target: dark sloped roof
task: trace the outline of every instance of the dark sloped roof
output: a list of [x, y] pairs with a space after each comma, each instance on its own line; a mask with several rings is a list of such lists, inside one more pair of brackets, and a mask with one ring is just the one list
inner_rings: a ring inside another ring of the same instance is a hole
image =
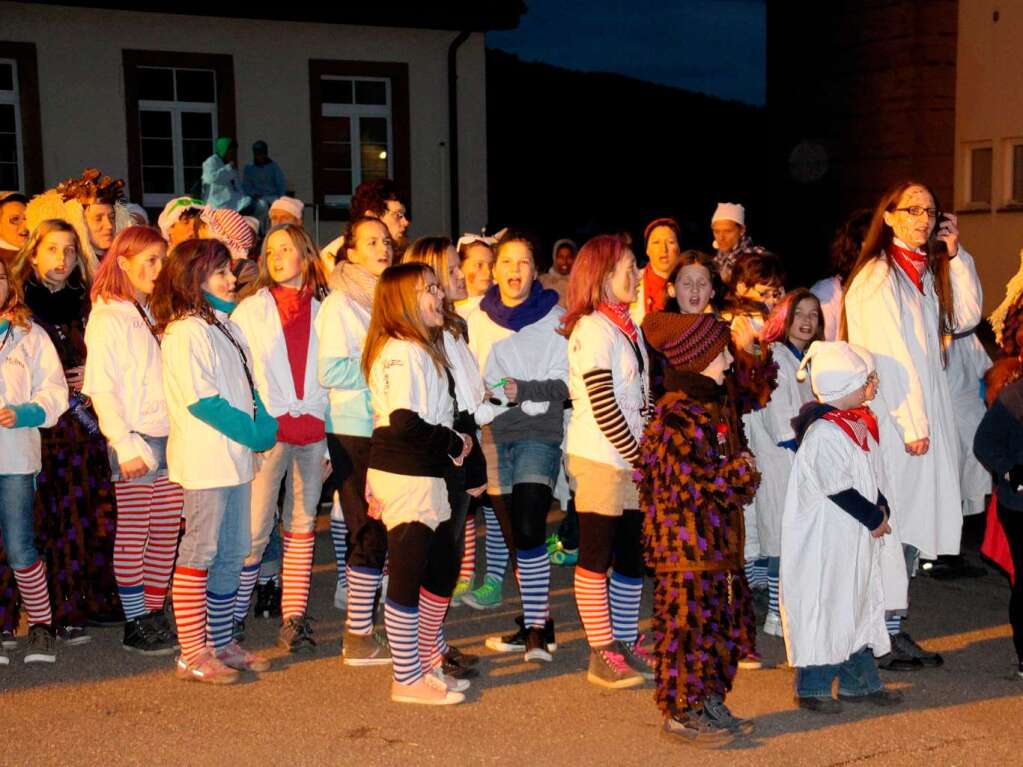
[[520, 16], [526, 12], [525, 0], [443, 0], [437, 3], [426, 0], [390, 0], [385, 3], [358, 4], [349, 0], [322, 0], [318, 3], [234, 2], [213, 3], [208, 0], [179, 0], [173, 3], [138, 0], [134, 2], [90, 2], [86, 3], [54, 2], [50, 0], [27, 0], [38, 4], [67, 5], [139, 12], [152, 12], [227, 18], [312, 22], [337, 24], [472, 31], [507, 30], [517, 27]]

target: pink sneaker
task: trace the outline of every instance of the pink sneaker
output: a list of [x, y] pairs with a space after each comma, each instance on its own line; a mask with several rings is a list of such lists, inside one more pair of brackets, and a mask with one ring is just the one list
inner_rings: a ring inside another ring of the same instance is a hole
[[232, 640], [230, 643], [216, 650], [216, 655], [222, 663], [231, 668], [240, 671], [263, 672], [270, 668], [270, 661], [246, 650], [240, 646], [237, 642]]
[[461, 703], [464, 699], [464, 694], [448, 688], [444, 680], [438, 678], [431, 673], [426, 673], [417, 681], [411, 685], [407, 685], [392, 681], [391, 690], [391, 698], [392, 702], [437, 706], [443, 706]]
[[216, 655], [213, 648], [207, 647], [195, 658], [190, 662], [180, 655], [176, 665], [176, 677], [183, 680], [192, 680], [217, 685], [231, 684], [237, 681], [239, 676], [238, 671], [225, 665]]

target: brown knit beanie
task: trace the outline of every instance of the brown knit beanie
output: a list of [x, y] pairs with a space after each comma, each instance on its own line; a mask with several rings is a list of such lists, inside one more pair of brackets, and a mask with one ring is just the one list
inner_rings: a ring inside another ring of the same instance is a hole
[[730, 330], [728, 325], [711, 314], [683, 314], [672, 312], [654, 312], [647, 315], [642, 324], [643, 336], [651, 346], [666, 357], [673, 367], [679, 370], [702, 373], [726, 347], [730, 339]]

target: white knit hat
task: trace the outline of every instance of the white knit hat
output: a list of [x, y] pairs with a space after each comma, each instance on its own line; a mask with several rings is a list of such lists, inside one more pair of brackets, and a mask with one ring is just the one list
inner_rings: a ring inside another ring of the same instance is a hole
[[711, 224], [721, 220], [726, 220], [734, 222], [741, 226], [745, 226], [745, 212], [744, 208], [741, 204], [728, 202], [719, 202], [711, 220]]
[[808, 367], [813, 391], [819, 402], [828, 403], [837, 400], [864, 386], [868, 377], [875, 369], [874, 359], [870, 352], [859, 346], [840, 341], [831, 342], [815, 341], [810, 346], [804, 356], [796, 377], [800, 381], [806, 380]]
[[304, 203], [299, 199], [287, 196], [283, 196], [276, 199], [272, 204], [270, 208], [271, 213], [275, 210], [279, 210], [293, 216], [301, 222]]

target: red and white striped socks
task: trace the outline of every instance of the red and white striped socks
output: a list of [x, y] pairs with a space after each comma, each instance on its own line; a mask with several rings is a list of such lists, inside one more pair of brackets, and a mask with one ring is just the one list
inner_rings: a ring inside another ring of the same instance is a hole
[[22, 569], [14, 569], [14, 574], [21, 600], [26, 612], [30, 626], [40, 624], [52, 624], [52, 613], [46, 578], [46, 569], [42, 560], [37, 560], [34, 564]]
[[208, 575], [206, 570], [178, 566], [174, 572], [172, 588], [172, 600], [175, 620], [182, 657], [189, 662], [193, 661], [206, 646], [207, 596], [206, 588]]
[[474, 576], [475, 569], [476, 549], [477, 542], [475, 518], [471, 513], [467, 518], [465, 528], [465, 541], [464, 550], [459, 575], [459, 580], [471, 582]]
[[439, 637], [450, 599], [443, 598], [421, 587], [420, 592], [418, 638], [420, 661], [424, 671], [428, 671], [441, 664], [441, 653]]
[[114, 486], [117, 509], [117, 526], [114, 550], [113, 567], [126, 620], [133, 620], [149, 612], [162, 611], [176, 551], [184, 493], [180, 487], [161, 476], [155, 483], [116, 482]]
[[282, 580], [282, 619], [286, 622], [289, 618], [305, 615], [307, 606], [314, 551], [315, 532], [301, 533], [283, 531], [282, 536], [283, 551]]
[[157, 477], [149, 516], [149, 534], [143, 562], [143, 575], [145, 608], [147, 612], [163, 612], [170, 578], [174, 565], [181, 528], [181, 515], [184, 496], [182, 487], [164, 477]]
[[603, 647], [611, 643], [613, 639], [608, 600], [607, 574], [588, 571], [577, 565], [575, 569], [574, 588], [577, 606], [590, 647]]

